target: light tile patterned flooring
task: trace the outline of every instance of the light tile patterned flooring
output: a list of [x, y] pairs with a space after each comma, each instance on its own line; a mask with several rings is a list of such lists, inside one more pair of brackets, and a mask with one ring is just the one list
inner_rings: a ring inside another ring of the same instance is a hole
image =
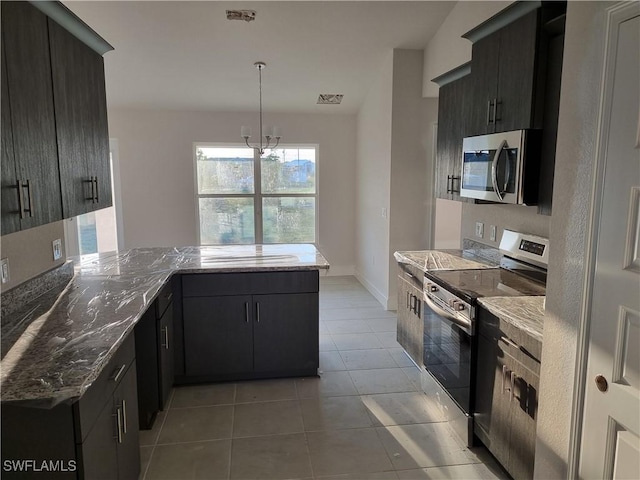
[[419, 373], [396, 342], [396, 313], [385, 311], [354, 277], [320, 277], [320, 377], [243, 382], [180, 387], [174, 389], [168, 411], [159, 413], [153, 430], [141, 432], [142, 479], [347, 479], [484, 479], [507, 478], [483, 448], [466, 449], [452, 434], [437, 408], [420, 392]]

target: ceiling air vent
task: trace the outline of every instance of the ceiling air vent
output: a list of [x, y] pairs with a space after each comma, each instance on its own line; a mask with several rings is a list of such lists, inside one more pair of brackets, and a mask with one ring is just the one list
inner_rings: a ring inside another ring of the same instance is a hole
[[337, 105], [341, 104], [344, 95], [342, 94], [320, 94], [317, 101], [317, 104], [326, 104]]
[[256, 11], [252, 10], [226, 10], [226, 15], [228, 20], [243, 20], [247, 22], [254, 21], [256, 16]]

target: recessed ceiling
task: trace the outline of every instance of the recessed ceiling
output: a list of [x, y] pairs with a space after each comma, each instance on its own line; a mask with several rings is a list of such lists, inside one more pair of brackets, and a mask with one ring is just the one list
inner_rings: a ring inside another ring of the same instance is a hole
[[[263, 102], [265, 111], [281, 112], [356, 113], [371, 82], [381, 67], [384, 59], [394, 48], [423, 49], [453, 7], [455, 2], [417, 1], [354, 1], [219, 2], [215, 1], [65, 1], [65, 5], [114, 46], [115, 50], [104, 55], [108, 105], [113, 108], [145, 108], [230, 111], [256, 111], [258, 98], [258, 73], [253, 65], [258, 60], [269, 65], [263, 72]], [[226, 20], [227, 9], [256, 10], [256, 20], [250, 22]], [[339, 92], [345, 96], [341, 105], [317, 105], [318, 92]]]

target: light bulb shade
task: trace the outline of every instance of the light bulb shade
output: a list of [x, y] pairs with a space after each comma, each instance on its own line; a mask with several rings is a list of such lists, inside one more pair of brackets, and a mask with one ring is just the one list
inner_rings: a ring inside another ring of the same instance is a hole
[[263, 130], [263, 133], [265, 137], [272, 137], [273, 135], [273, 127], [269, 126], [265, 126]]
[[243, 138], [250, 137], [251, 137], [251, 128], [246, 126], [242, 126], [241, 129], [241, 135]]
[[273, 130], [272, 135], [277, 138], [283, 137], [282, 136], [283, 133], [281, 128], [276, 126], [272, 128], [274, 129]]

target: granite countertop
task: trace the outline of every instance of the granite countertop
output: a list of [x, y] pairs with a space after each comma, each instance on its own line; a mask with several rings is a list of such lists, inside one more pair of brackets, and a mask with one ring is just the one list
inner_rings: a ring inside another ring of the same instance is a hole
[[252, 245], [242, 246], [155, 248], [140, 248], [127, 251], [82, 256], [75, 259], [75, 274], [69, 282], [52, 289], [40, 297], [2, 319], [2, 359], [0, 363], [1, 401], [6, 402], [24, 402], [29, 405], [50, 408], [62, 402], [71, 402], [78, 399], [87, 390], [151, 304], [164, 284], [174, 273], [205, 273], [302, 270], [328, 270], [329, 264], [313, 245]]
[[539, 342], [542, 342], [543, 336], [543, 329], [545, 310], [544, 306], [545, 300], [545, 296], [516, 296], [512, 297], [487, 297], [481, 298], [477, 301], [490, 312], [499, 318], [511, 324], [527, 334]]
[[484, 269], [487, 268], [496, 268], [498, 265], [465, 250], [425, 250], [421, 251], [400, 251], [393, 253], [397, 262], [412, 265], [423, 271], [440, 270]]

